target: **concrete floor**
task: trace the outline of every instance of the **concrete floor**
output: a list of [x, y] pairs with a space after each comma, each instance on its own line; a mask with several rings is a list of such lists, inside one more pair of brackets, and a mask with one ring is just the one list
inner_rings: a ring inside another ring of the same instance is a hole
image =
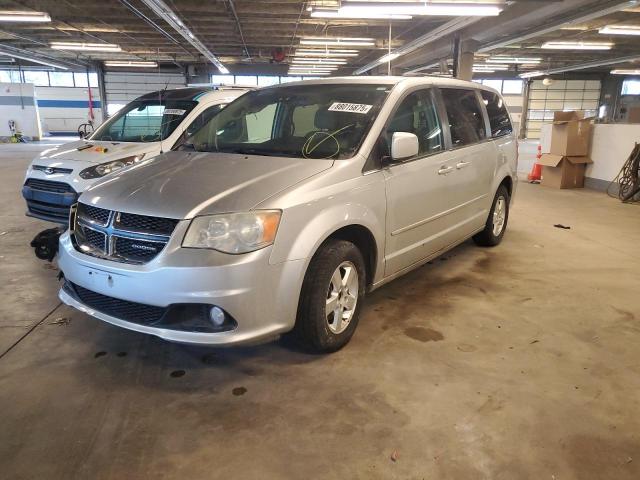
[[[480, 249], [468, 243], [371, 295], [355, 337], [347, 348], [331, 356], [307, 355], [285, 340], [258, 347], [218, 350], [180, 346], [112, 327], [58, 304], [56, 270], [33, 256], [27, 242], [45, 225], [25, 217], [19, 191], [25, 166], [37, 147], [0, 146], [0, 275], [0, 355], [15, 344], [0, 360], [0, 470], [2, 478], [95, 479], [179, 478], [465, 479], [640, 479], [640, 210], [591, 191], [558, 191], [521, 183], [505, 241], [496, 249]], [[552, 227], [557, 223], [571, 226], [570, 231]]]

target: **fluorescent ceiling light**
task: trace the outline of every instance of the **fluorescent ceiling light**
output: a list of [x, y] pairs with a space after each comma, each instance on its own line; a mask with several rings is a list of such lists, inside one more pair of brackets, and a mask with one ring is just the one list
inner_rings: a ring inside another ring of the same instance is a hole
[[301, 66], [297, 67], [292, 65], [289, 69], [289, 71], [299, 70], [302, 71], [333, 71], [338, 69], [338, 67], [325, 67], [305, 66]]
[[640, 35], [640, 26], [622, 25], [608, 25], [598, 30], [600, 34], [626, 35]]
[[315, 10], [311, 13], [311, 17], [316, 18], [350, 19], [361, 19], [384, 20], [409, 20], [413, 17], [409, 15], [385, 14], [380, 14], [364, 12], [356, 12], [348, 13], [337, 10]]
[[312, 48], [314, 49], [308, 48], [297, 48], [295, 54], [304, 53], [321, 54], [334, 53], [338, 54], [343, 53], [353, 53], [357, 54], [359, 50], [351, 49], [322, 49]]
[[328, 59], [316, 58], [305, 57], [301, 58], [293, 58], [290, 63], [297, 64], [317, 64], [338, 65], [343, 65], [347, 63], [347, 61], [342, 59]]
[[615, 44], [608, 42], [575, 42], [555, 41], [551, 41], [543, 44], [540, 48], [547, 49], [576, 50], [610, 50]]
[[378, 60], [378, 62], [382, 64], [383, 63], [389, 62], [394, 60], [400, 56], [398, 53], [390, 53], [385, 55]]
[[91, 51], [108, 52], [118, 52], [122, 51], [120, 47], [116, 44], [98, 43], [89, 43], [67, 42], [50, 42], [50, 48], [57, 50]]
[[518, 76], [521, 78], [533, 78], [542, 76], [546, 75], [545, 72], [539, 71], [532, 71], [534, 72], [529, 72], [523, 73]]
[[5, 52], [0, 52], [0, 55], [8, 56], [40, 64], [64, 70], [68, 70], [68, 67], [62, 65], [54, 62], [49, 61], [23, 55]]
[[300, 41], [301, 45], [339, 46], [346, 46], [350, 47], [359, 46], [375, 46], [375, 38], [357, 38], [335, 37], [303, 37]]
[[291, 71], [287, 73], [290, 76], [327, 76], [331, 74], [330, 72], [317, 72], [297, 71]]
[[158, 67], [157, 62], [151, 61], [105, 61], [104, 65], [108, 67], [126, 67], [147, 68], [153, 68]]
[[538, 57], [508, 57], [494, 56], [496, 57], [491, 57], [485, 60], [488, 63], [495, 63], [518, 64], [537, 64], [541, 63], [542, 59]]
[[0, 22], [51, 22], [51, 18], [48, 13], [33, 11], [16, 11], [0, 10]]
[[478, 69], [474, 68], [473, 67], [472, 72], [477, 73], [495, 73], [495, 70], [489, 69]]
[[438, 4], [422, 2], [400, 3], [402, 2], [381, 4], [374, 2], [360, 3], [356, 4], [354, 2], [347, 4], [343, 4], [337, 11], [344, 15], [352, 15], [360, 13], [395, 15], [441, 16], [498, 16], [503, 9], [503, 5], [493, 4], [467, 3], [438, 3]]
[[610, 73], [616, 75], [640, 75], [640, 69], [615, 69], [610, 72]]
[[487, 69], [503, 71], [507, 71], [509, 69], [509, 65], [489, 64], [487, 65], [473, 65], [474, 70], [475, 69]]
[[296, 50], [294, 56], [323, 58], [324, 57], [355, 57], [359, 55], [356, 53], [341, 53], [334, 51], [314, 50], [310, 51], [306, 51]]

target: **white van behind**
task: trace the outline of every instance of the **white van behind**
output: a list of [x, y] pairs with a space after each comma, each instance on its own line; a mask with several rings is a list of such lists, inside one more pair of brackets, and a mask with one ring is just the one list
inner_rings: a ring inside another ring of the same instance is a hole
[[129, 103], [100, 126], [90, 137], [43, 151], [29, 166], [22, 191], [27, 204], [26, 215], [52, 222], [67, 224], [70, 206], [76, 202], [80, 194], [100, 178], [122, 167], [149, 160], [169, 150], [189, 135], [195, 132], [223, 107], [250, 89], [241, 87], [190, 87], [153, 92], [144, 95]]

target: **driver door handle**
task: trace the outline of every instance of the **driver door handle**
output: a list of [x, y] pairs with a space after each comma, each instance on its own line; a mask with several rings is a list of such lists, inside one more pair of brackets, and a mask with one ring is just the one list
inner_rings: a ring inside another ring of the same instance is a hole
[[465, 162], [463, 161], [458, 163], [457, 162], [456, 167], [457, 169], [461, 169], [466, 167], [470, 165], [471, 162]]
[[442, 166], [438, 171], [438, 174], [441, 175], [445, 175], [449, 173], [453, 170], [453, 167], [449, 166], [449, 167]]

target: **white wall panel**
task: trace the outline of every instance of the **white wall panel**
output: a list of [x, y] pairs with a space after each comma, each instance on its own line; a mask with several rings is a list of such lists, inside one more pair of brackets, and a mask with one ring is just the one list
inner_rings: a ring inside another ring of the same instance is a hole
[[145, 72], [138, 73], [105, 73], [105, 87], [108, 104], [125, 104], [144, 94], [166, 88], [174, 88], [186, 86], [185, 76], [181, 74], [164, 74]]

